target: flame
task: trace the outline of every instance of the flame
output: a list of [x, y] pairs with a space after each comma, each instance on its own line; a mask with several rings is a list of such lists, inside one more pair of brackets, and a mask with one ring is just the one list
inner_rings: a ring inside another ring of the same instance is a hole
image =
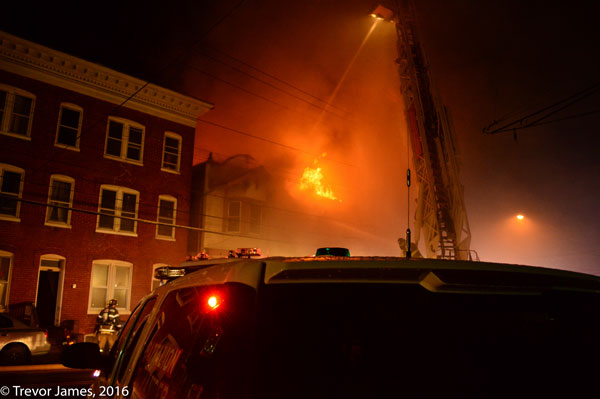
[[300, 190], [313, 190], [315, 194], [321, 197], [326, 198], [332, 200], [338, 200], [331, 188], [325, 187], [322, 183], [323, 174], [320, 167], [306, 167], [300, 180]]

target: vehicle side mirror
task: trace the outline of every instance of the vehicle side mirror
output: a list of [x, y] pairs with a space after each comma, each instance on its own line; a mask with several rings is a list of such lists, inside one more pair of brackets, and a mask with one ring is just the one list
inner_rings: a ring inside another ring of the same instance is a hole
[[64, 347], [61, 360], [63, 365], [67, 367], [81, 369], [101, 369], [103, 364], [103, 363], [98, 344], [90, 342], [82, 342]]

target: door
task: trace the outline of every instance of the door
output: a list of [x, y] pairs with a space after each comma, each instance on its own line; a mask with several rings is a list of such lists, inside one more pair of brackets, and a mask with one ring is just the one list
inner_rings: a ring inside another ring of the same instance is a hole
[[60, 304], [62, 295], [62, 277], [64, 270], [64, 260], [60, 259], [50, 259], [42, 257], [40, 264], [38, 282], [36, 306], [38, 315], [38, 319], [40, 327], [51, 327], [59, 324], [60, 320]]

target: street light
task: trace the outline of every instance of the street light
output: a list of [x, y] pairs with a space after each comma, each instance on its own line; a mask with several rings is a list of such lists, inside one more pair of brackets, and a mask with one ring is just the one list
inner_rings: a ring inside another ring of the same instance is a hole
[[524, 215], [520, 214], [519, 213], [516, 217], [517, 219], [521, 221], [522, 220], [524, 220]]

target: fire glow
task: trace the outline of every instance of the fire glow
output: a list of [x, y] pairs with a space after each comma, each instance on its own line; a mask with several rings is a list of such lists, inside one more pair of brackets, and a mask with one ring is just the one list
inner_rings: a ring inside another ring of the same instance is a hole
[[317, 195], [321, 197], [332, 200], [337, 200], [341, 202], [336, 196], [331, 188], [324, 186], [322, 182], [323, 176], [322, 172], [320, 167], [314, 166], [316, 167], [306, 167], [300, 180], [300, 190], [304, 191], [307, 190], [313, 191]]

